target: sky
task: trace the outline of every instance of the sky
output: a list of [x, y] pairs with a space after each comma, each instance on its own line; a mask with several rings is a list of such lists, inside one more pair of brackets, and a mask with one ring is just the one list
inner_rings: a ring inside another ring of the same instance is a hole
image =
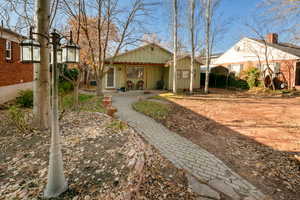
[[[225, 33], [221, 35], [219, 41], [216, 45], [213, 51], [216, 53], [225, 51], [229, 48], [235, 43], [243, 36], [248, 36], [245, 27], [245, 23], [251, 16], [253, 12], [257, 9], [257, 5], [262, 1], [260, 0], [222, 0], [221, 4], [219, 5], [218, 12], [222, 14], [222, 18], [226, 20], [226, 29]], [[170, 24], [168, 12], [168, 6], [160, 6], [155, 9], [154, 14], [155, 18], [150, 21], [147, 27], [150, 31], [157, 33], [158, 37], [163, 40], [170, 40], [170, 32], [167, 30], [170, 30]], [[184, 34], [180, 37], [186, 42], [188, 42], [188, 34]], [[163, 0], [166, 2], [171, 0]], [[182, 0], [187, 1], [189, 0]]]
[[[250, 32], [245, 28], [245, 23], [253, 14], [257, 9], [258, 4], [263, 0], [221, 0], [221, 4], [216, 12], [218, 15], [222, 15], [222, 20], [226, 21], [225, 32], [218, 35], [218, 41], [215, 45], [213, 49], [213, 53], [217, 53], [224, 52], [240, 39], [245, 36], [250, 36]], [[146, 2], [162, 2], [162, 5], [157, 6], [154, 8], [152, 13], [153, 17], [148, 17], [144, 19], [144, 25], [148, 33], [156, 33], [159, 39], [165, 42], [172, 42], [172, 36], [170, 22], [171, 5], [170, 4], [171, 0], [146, 0]], [[189, 36], [187, 32], [187, 26], [188, 22], [187, 19], [183, 19], [186, 14], [184, 16], [180, 16], [181, 22], [182, 24], [186, 25], [181, 32], [180, 37], [183, 42], [188, 45], [189, 41]], [[128, 5], [131, 0], [119, 0], [122, 6]], [[181, 0], [179, 1], [187, 3], [189, 0]], [[196, 0], [196, 2], [199, 1], [201, 0]], [[59, 20], [61, 20], [59, 15]]]

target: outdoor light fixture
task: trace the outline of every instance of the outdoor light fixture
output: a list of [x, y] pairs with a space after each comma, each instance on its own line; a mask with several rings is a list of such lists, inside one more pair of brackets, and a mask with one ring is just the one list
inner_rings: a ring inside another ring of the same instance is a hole
[[62, 46], [62, 62], [65, 63], [79, 63], [80, 55], [80, 47], [76, 44], [73, 41], [72, 36], [72, 32], [70, 32], [70, 39], [68, 43]]
[[20, 43], [21, 49], [21, 62], [26, 63], [39, 63], [40, 61], [40, 43], [34, 40], [33, 41], [32, 34], [32, 28], [30, 28], [30, 35], [29, 39], [24, 40]]
[[[56, 49], [57, 55], [57, 64], [62, 64], [62, 48], [58, 46], [57, 51]], [[53, 49], [53, 47], [50, 54], [50, 64], [53, 64], [53, 57], [54, 59], [53, 52], [54, 52]]]
[[[33, 39], [33, 34], [39, 35], [45, 37], [49, 41], [52, 46], [52, 50], [50, 56], [50, 63], [53, 64], [53, 58], [54, 48], [53, 48], [55, 45], [57, 60], [55, 61], [59, 64], [64, 63], [79, 63], [80, 61], [80, 47], [76, 44], [73, 41], [72, 36], [72, 32], [70, 32], [70, 36], [62, 36], [59, 34], [54, 30], [50, 35], [50, 37], [42, 34], [36, 33], [33, 32], [33, 27], [30, 27], [30, 30], [29, 39], [24, 40], [20, 43], [21, 49], [21, 62], [26, 63], [39, 63], [40, 61], [40, 47], [41, 47], [39, 42]], [[69, 37], [70, 37], [70, 40], [66, 43], [68, 44], [63, 45], [61, 49], [60, 44], [60, 40]]]

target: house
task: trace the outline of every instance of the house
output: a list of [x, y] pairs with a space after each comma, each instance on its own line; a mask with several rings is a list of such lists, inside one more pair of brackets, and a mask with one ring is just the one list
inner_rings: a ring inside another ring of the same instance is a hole
[[[217, 67], [216, 63], [217, 59], [224, 53], [214, 53], [213, 55], [212, 53], [210, 60], [211, 58], [210, 63], [210, 70], [215, 67]], [[201, 73], [205, 73], [206, 71], [206, 56], [199, 56], [196, 58], [200, 63], [204, 63], [201, 66]]]
[[20, 62], [20, 50], [19, 43], [25, 37], [6, 28], [0, 27], [0, 103], [3, 103], [16, 97], [19, 91], [19, 90], [32, 89], [33, 73], [33, 64], [24, 64]]
[[275, 32], [267, 35], [265, 39], [261, 40], [247, 37], [243, 38], [229, 49], [216, 60], [215, 64], [226, 67], [229, 71], [239, 75], [241, 71], [249, 67], [255, 67], [260, 68], [261, 72], [265, 72], [267, 67], [267, 62], [274, 73], [282, 75], [280, 77], [281, 81], [285, 82], [290, 88], [300, 86], [300, 47], [292, 44], [279, 42], [278, 40], [278, 36]]
[[[173, 81], [173, 54], [164, 48], [156, 44], [151, 43], [120, 54], [115, 57], [111, 66], [111, 59], [107, 59], [106, 64], [110, 68], [106, 74], [102, 84], [106, 90], [115, 90], [123, 87], [128, 88], [129, 83], [133, 85], [131, 89], [137, 89], [139, 86], [139, 82], [143, 82], [143, 89], [157, 89], [157, 84], [159, 81], [164, 83], [163, 85], [163, 89], [171, 90]], [[190, 56], [178, 56], [177, 61], [177, 78], [176, 85], [177, 89], [185, 89], [189, 88], [190, 72], [190, 66], [191, 60]], [[194, 83], [193, 81], [194, 88], [200, 88], [200, 63], [195, 60], [194, 79]]]

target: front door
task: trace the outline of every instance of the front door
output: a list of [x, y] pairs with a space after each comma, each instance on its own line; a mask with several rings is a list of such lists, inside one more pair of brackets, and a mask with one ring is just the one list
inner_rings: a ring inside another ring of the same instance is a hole
[[106, 74], [106, 88], [115, 88], [115, 72], [114, 68], [110, 68]]

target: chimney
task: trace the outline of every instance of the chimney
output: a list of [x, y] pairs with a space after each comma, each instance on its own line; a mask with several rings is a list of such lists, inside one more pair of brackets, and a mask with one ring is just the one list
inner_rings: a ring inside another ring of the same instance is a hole
[[267, 33], [266, 40], [267, 43], [276, 44], [278, 43], [278, 34], [276, 33], [269, 33], [268, 35]]

